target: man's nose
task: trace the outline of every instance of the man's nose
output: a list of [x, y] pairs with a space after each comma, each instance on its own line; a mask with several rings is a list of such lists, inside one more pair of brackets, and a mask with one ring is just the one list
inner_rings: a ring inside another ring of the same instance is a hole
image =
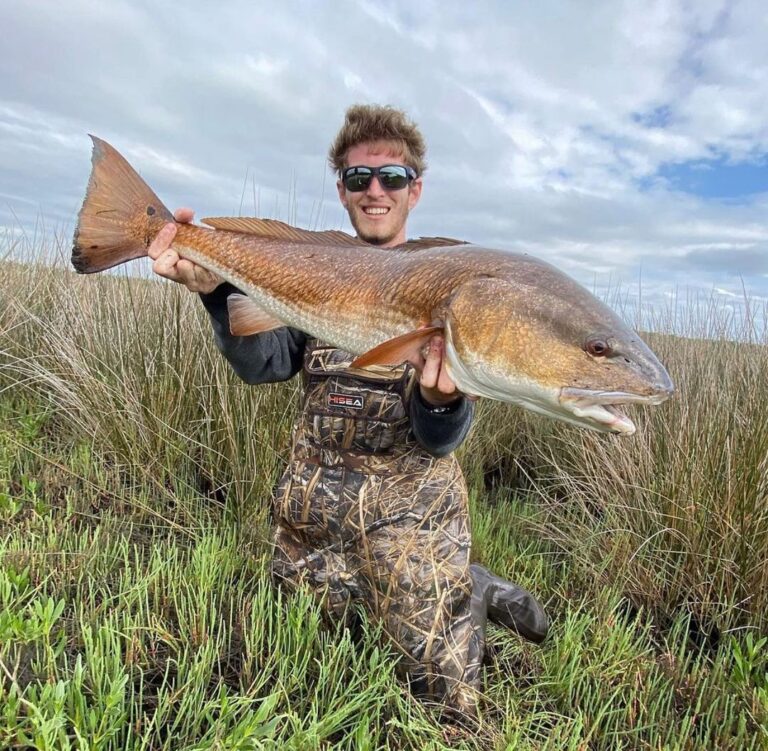
[[371, 180], [370, 184], [366, 190], [366, 193], [373, 196], [374, 195], [379, 196], [384, 194], [385, 192], [379, 180], [378, 176], [374, 175]]

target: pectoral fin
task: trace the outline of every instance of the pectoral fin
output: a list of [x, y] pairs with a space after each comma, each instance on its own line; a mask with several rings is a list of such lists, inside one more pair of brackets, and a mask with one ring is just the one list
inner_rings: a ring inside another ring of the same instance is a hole
[[230, 295], [227, 299], [231, 335], [242, 336], [260, 333], [281, 327], [285, 324], [267, 313], [245, 295], [235, 293]]
[[428, 342], [431, 337], [443, 333], [443, 326], [428, 326], [388, 340], [357, 357], [352, 363], [351, 367], [363, 368], [372, 365], [384, 365], [397, 366], [409, 360], [418, 358], [422, 347]]

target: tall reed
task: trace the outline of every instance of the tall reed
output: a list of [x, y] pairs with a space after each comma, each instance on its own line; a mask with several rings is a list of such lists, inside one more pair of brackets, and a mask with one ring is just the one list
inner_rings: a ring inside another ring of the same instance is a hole
[[[678, 385], [676, 396], [660, 408], [632, 410], [639, 430], [631, 439], [587, 433], [496, 403], [480, 402], [473, 431], [459, 452], [473, 498], [474, 556], [546, 599], [554, 622], [552, 638], [542, 651], [491, 630], [488, 661], [489, 713], [482, 736], [444, 736], [398, 690], [389, 662], [368, 633], [360, 659], [345, 635], [318, 636], [316, 611], [301, 599], [285, 611], [265, 584], [270, 492], [286, 458], [298, 382], [254, 388], [239, 382], [214, 347], [206, 314], [195, 297], [174, 285], [122, 275], [76, 276], [64, 266], [38, 263], [29, 255], [24, 263], [0, 262], [0, 557], [2, 564], [0, 632], [14, 637], [0, 646], [0, 673], [6, 668], [0, 683], [0, 746], [6, 716], [61, 744], [63, 716], [76, 725], [90, 712], [102, 748], [172, 748], [176, 731], [197, 748], [215, 748], [221, 731], [228, 739], [264, 737], [264, 743], [231, 747], [320, 747], [337, 741], [361, 747], [418, 747], [662, 748], [759, 748], [768, 711], [762, 636], [768, 626], [768, 350], [752, 316], [736, 318], [710, 301], [657, 312], [648, 340]], [[377, 672], [369, 681], [352, 681], [347, 673], [366, 663]]]

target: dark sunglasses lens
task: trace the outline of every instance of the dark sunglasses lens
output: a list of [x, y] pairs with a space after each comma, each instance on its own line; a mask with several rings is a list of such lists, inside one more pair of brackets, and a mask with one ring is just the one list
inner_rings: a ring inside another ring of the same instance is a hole
[[347, 190], [354, 192], [359, 192], [367, 189], [371, 182], [372, 178], [372, 172], [365, 168], [354, 168], [344, 175], [343, 182]]
[[399, 190], [405, 188], [408, 183], [408, 176], [406, 171], [403, 167], [395, 166], [385, 166], [379, 170], [379, 177], [382, 187], [388, 190]]
[[343, 174], [342, 179], [344, 186], [351, 192], [360, 192], [366, 190], [370, 186], [374, 173], [377, 177], [382, 187], [387, 190], [401, 190], [407, 186], [411, 177], [407, 168], [399, 165], [389, 165], [379, 168], [353, 167]]

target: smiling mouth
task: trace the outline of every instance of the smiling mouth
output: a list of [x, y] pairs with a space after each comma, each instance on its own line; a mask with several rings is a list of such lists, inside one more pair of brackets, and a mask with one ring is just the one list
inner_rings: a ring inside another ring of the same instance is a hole
[[390, 209], [385, 207], [364, 207], [363, 210], [364, 213], [369, 216], [373, 216], [384, 215], [388, 213]]

